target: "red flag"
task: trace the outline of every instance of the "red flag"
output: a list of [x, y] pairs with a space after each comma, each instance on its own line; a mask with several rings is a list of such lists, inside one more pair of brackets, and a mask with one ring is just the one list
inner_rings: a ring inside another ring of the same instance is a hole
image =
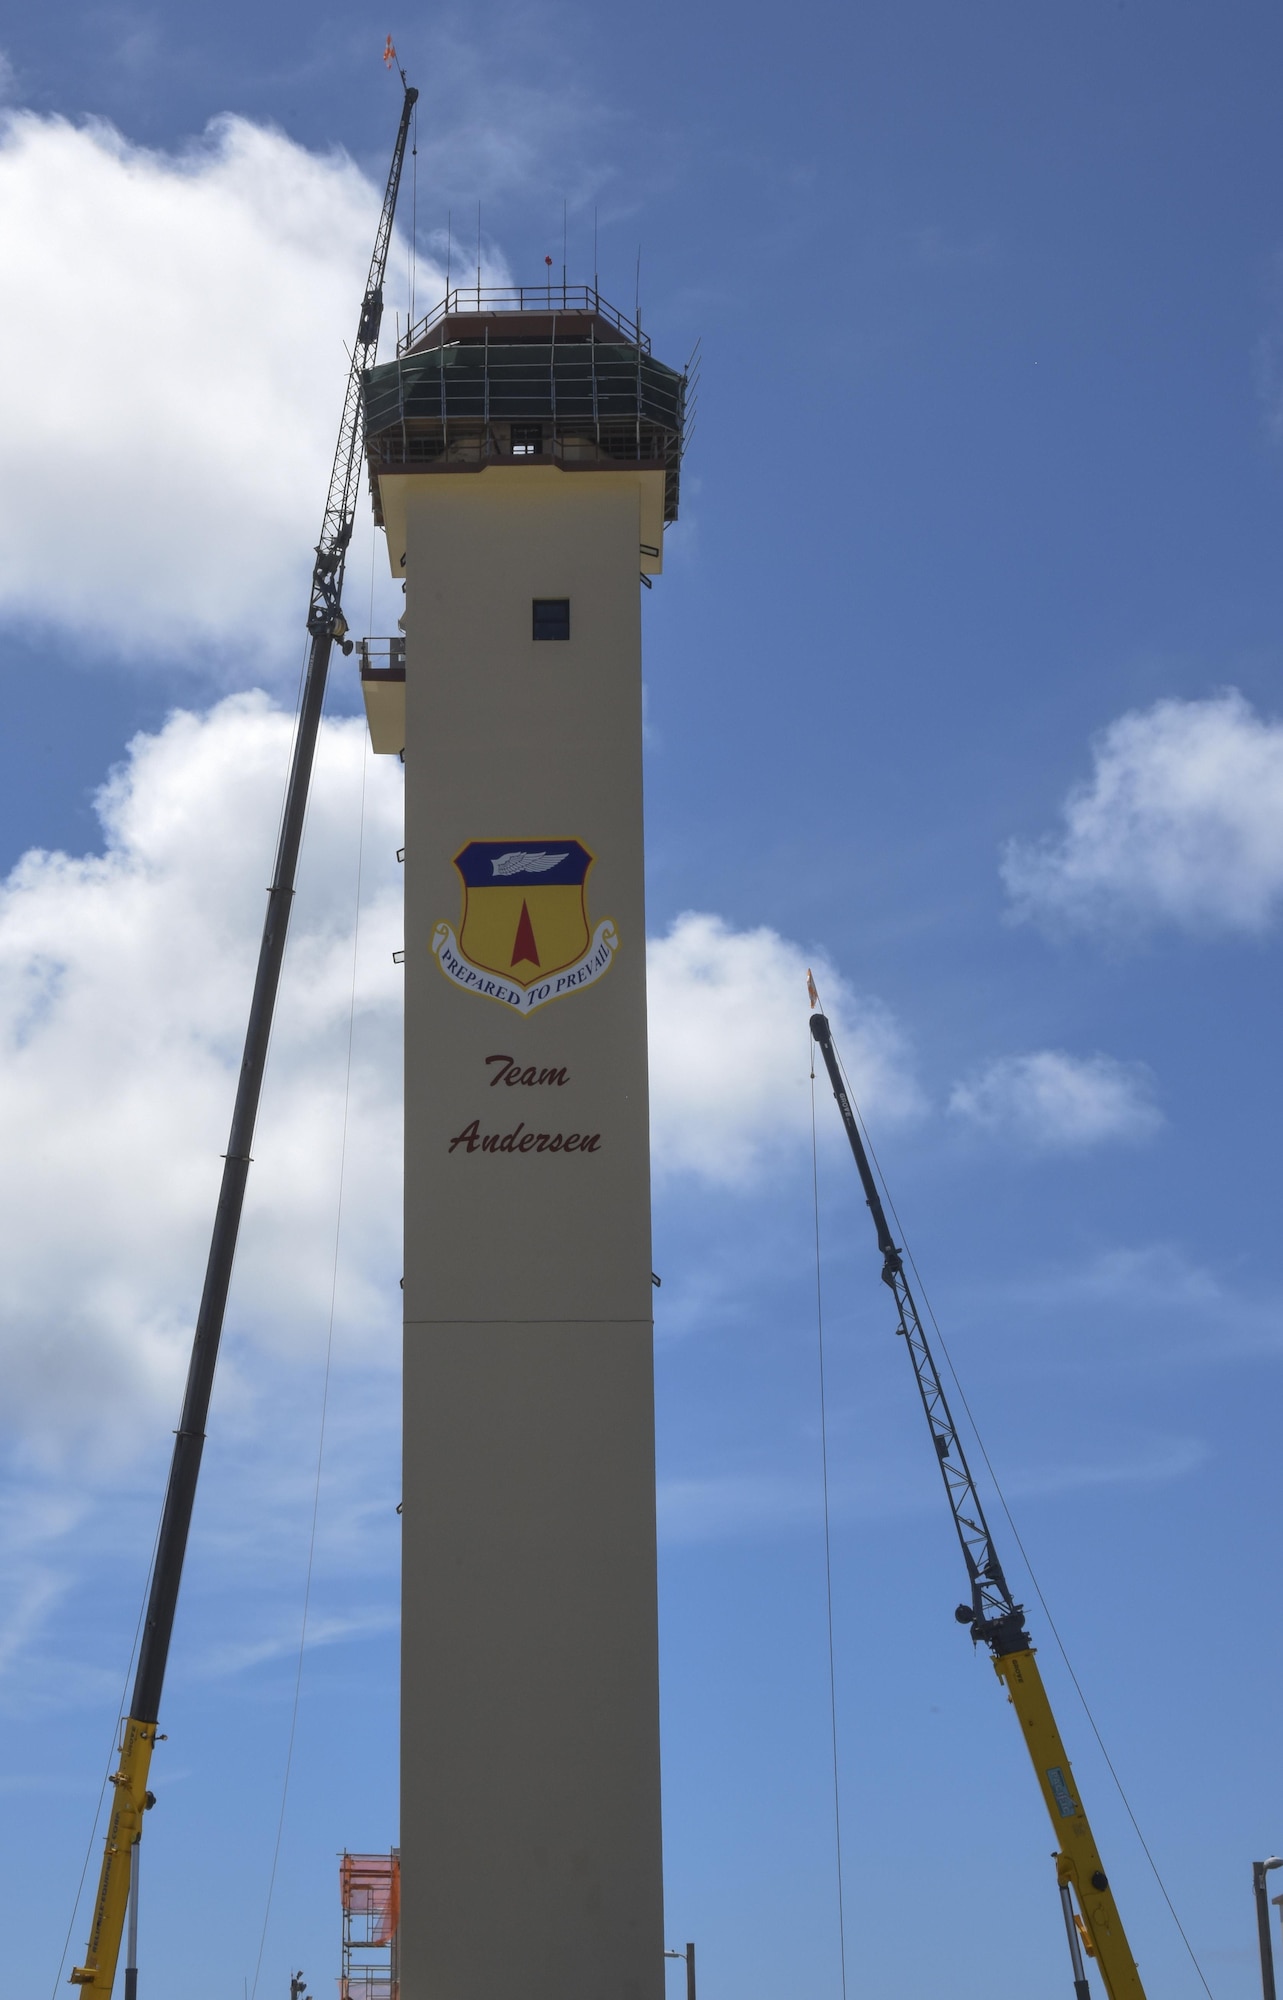
[[388, 34], [383, 55], [385, 67], [390, 68], [394, 66], [398, 60], [392, 37]]
[[810, 1005], [814, 1009], [819, 1007], [819, 994], [811, 971], [808, 967], [807, 976], [807, 987]]

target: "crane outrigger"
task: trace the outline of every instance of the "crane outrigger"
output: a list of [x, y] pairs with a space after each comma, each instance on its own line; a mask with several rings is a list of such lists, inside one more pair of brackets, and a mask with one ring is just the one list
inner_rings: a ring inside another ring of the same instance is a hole
[[307, 625], [310, 641], [282, 818], [229, 1137], [179, 1426], [176, 1433], [130, 1707], [123, 1724], [118, 1767], [110, 1778], [113, 1793], [85, 1960], [70, 1974], [70, 1982], [98, 2000], [110, 2000], [145, 1813], [155, 1802], [146, 1784], [158, 1730], [160, 1704], [241, 1217], [302, 839], [310, 781], [332, 650], [336, 643], [351, 653], [341, 602], [346, 556], [355, 518], [364, 375], [375, 359], [383, 308], [383, 286], [411, 114], [418, 95], [402, 74], [404, 101], [354, 343], [322, 530], [315, 552]]
[[881, 1277], [895, 1299], [898, 1316], [897, 1334], [905, 1339], [938, 1461], [971, 1589], [970, 1602], [956, 1607], [955, 1620], [968, 1627], [974, 1642], [988, 1645], [996, 1672], [1019, 1719], [1058, 1844], [1054, 1857], [1073, 1970], [1075, 2000], [1090, 2000], [1082, 1950], [1096, 1960], [1109, 2000], [1145, 2000], [1143, 1985], [1070, 1766], [1025, 1623], [1025, 1612], [1008, 1585], [904, 1268], [902, 1252], [893, 1239], [856, 1116], [848, 1096], [827, 1016], [817, 1011], [810, 1018], [811, 1035], [820, 1048], [874, 1224], [883, 1263]]

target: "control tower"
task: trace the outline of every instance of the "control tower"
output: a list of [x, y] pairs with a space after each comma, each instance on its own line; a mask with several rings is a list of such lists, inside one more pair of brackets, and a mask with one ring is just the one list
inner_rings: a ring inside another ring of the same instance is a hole
[[662, 565], [663, 526], [676, 517], [686, 384], [592, 288], [452, 292], [367, 379], [366, 428], [372, 490], [394, 574], [405, 579], [404, 641], [366, 643], [362, 674], [375, 749], [404, 753], [406, 785], [405, 1359], [400, 2000], [661, 2000], [663, 1976], [643, 846], [640, 591]]

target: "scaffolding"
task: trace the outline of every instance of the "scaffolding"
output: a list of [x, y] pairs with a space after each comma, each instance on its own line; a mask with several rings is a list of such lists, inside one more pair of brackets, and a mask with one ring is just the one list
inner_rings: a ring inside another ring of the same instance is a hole
[[655, 359], [643, 331], [603, 300], [596, 289], [546, 286], [453, 292], [401, 339], [395, 360], [368, 371], [364, 386], [366, 445], [377, 519], [380, 523], [379, 474], [402, 469], [423, 473], [476, 471], [495, 463], [554, 463], [564, 470], [609, 470], [636, 463], [665, 472], [665, 521], [677, 516], [679, 472], [690, 415], [691, 369], [678, 373]]
[[342, 1911], [342, 1970], [340, 1980], [340, 2000], [399, 2000], [398, 1930], [400, 1906], [400, 1877], [399, 1850], [368, 1855], [343, 1851], [340, 1864], [340, 1888]]

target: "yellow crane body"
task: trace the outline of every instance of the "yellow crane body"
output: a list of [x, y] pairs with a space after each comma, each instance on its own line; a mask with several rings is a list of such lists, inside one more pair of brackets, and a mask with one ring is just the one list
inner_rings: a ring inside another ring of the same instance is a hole
[[69, 1981], [97, 2000], [110, 2000], [129, 1898], [132, 1849], [141, 1836], [143, 1812], [154, 1802], [146, 1787], [158, 1724], [128, 1718], [124, 1724], [118, 1769], [110, 1779], [114, 1792], [85, 1961], [73, 1970]]
[[1079, 1909], [1085, 1948], [1095, 1959], [1110, 2000], [1145, 2000], [1144, 1990], [1089, 1823], [1075, 1787], [1072, 1771], [1032, 1647], [996, 1656], [992, 1662], [1018, 1717], [1058, 1843], [1056, 1862], [1059, 1885], [1071, 1885]]

